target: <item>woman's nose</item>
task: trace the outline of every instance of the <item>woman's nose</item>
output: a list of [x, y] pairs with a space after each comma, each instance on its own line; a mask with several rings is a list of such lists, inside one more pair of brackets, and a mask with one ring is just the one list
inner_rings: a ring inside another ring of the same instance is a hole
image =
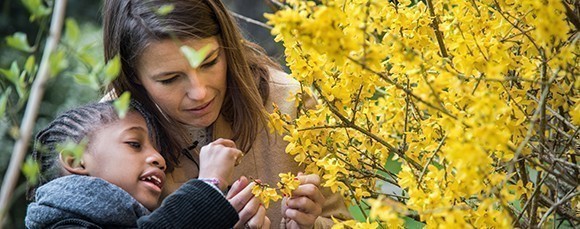
[[147, 163], [155, 166], [164, 171], [165, 171], [166, 167], [166, 163], [164, 158], [156, 151], [155, 152], [148, 156], [147, 159]]
[[188, 77], [189, 79], [189, 85], [187, 91], [187, 95], [189, 99], [198, 101], [202, 101], [205, 99], [207, 90], [206, 89], [204, 79], [201, 77], [196, 73], [190, 73]]

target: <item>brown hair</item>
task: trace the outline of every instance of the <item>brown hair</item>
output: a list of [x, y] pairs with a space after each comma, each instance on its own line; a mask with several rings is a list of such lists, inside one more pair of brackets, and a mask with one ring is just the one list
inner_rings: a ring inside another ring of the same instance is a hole
[[[232, 126], [233, 138], [243, 152], [249, 151], [259, 131], [266, 126], [267, 120], [264, 105], [269, 95], [268, 83], [269, 75], [268, 67], [279, 68], [263, 51], [259, 46], [243, 39], [232, 17], [220, 0], [105, 0], [103, 12], [103, 32], [105, 60], [109, 60], [120, 54], [122, 66], [121, 74], [108, 86], [108, 91], [113, 90], [118, 95], [125, 91], [130, 91], [133, 98], [141, 102], [147, 108], [152, 110], [158, 118], [163, 128], [170, 128], [175, 129], [178, 123], [169, 116], [167, 120], [141, 85], [135, 83], [137, 75], [136, 64], [139, 56], [149, 44], [167, 39], [199, 39], [216, 36], [224, 51], [227, 61], [227, 89], [221, 113]], [[167, 144], [183, 147], [183, 143], [186, 137], [183, 126], [179, 124], [178, 138], [167, 139]], [[156, 11], [161, 7], [169, 4], [173, 5], [173, 10], [167, 14], [160, 14]], [[174, 151], [168, 163], [168, 167], [172, 167], [170, 161], [178, 162], [177, 158], [179, 151]]]

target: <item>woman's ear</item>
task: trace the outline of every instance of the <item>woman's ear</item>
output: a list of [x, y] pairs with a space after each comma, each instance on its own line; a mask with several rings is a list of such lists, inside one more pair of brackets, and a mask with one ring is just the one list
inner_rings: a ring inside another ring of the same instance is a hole
[[64, 156], [62, 152], [59, 157], [62, 167], [67, 171], [72, 174], [83, 175], [89, 175], [89, 171], [86, 168], [84, 164], [84, 160], [82, 158], [80, 159], [71, 154], [65, 155]]

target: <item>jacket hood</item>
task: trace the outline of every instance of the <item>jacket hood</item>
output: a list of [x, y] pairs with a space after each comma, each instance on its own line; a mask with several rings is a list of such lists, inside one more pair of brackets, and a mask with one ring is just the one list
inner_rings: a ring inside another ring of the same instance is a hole
[[27, 228], [45, 228], [60, 221], [67, 219], [80, 219], [89, 221], [101, 226], [124, 227], [136, 227], [137, 218], [151, 213], [128, 193], [116, 186], [102, 179], [94, 177], [75, 175], [70, 175], [58, 178], [38, 188], [35, 195], [35, 200], [28, 207], [25, 222]]

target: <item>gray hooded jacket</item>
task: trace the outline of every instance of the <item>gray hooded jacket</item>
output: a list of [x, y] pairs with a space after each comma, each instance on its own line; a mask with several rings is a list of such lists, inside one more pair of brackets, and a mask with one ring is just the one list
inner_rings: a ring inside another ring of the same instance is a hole
[[231, 228], [238, 220], [237, 212], [222, 195], [209, 185], [202, 181], [196, 180], [191, 180], [165, 199], [160, 207], [153, 212], [149, 211], [126, 192], [120, 188], [100, 178], [76, 175], [70, 175], [53, 180], [37, 189], [34, 202], [28, 206], [25, 222], [27, 228], [54, 228], [71, 226], [89, 228]]

